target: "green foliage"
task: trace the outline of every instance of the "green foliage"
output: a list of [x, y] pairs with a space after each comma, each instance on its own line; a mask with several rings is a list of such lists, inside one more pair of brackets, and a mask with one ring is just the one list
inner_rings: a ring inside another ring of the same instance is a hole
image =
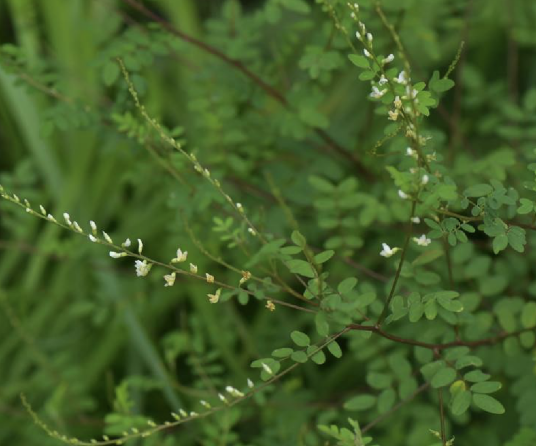
[[424, 2], [386, 0], [351, 3], [341, 0], [178, 1], [40, 2], [10, 0], [0, 6], [0, 130], [0, 332], [0, 406], [5, 417], [0, 444], [40, 444], [247, 445], [302, 444], [446, 446], [472, 444], [520, 446], [536, 442], [536, 250], [536, 149], [536, 90], [533, 83], [536, 9], [532, 0], [483, 2], [476, 8], [469, 0]]

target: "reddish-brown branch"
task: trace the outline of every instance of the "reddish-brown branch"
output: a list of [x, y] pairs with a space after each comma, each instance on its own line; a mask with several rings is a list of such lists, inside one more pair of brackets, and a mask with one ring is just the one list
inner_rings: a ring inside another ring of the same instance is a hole
[[509, 337], [519, 335], [526, 332], [533, 331], [534, 328], [515, 331], [510, 333], [504, 332], [496, 336], [475, 341], [466, 341], [458, 340], [446, 343], [429, 343], [401, 337], [391, 334], [383, 330], [378, 326], [371, 326], [356, 324], [350, 324], [346, 327], [350, 330], [368, 331], [395, 342], [429, 349], [437, 351], [455, 347], [464, 346], [474, 348], [482, 346], [493, 345]]
[[[289, 104], [284, 95], [249, 69], [241, 62], [228, 56], [216, 48], [179, 30], [170, 23], [140, 3], [135, 0], [122, 0], [127, 4], [145, 16], [158, 23], [169, 32], [182, 40], [195, 46], [203, 51], [213, 55], [238, 70], [265, 91], [269, 96], [273, 98], [283, 106], [288, 108]], [[369, 180], [373, 180], [373, 175], [361, 162], [354, 153], [347, 150], [335, 141], [331, 136], [321, 129], [314, 129], [318, 136], [333, 150], [354, 164], [359, 173]]]

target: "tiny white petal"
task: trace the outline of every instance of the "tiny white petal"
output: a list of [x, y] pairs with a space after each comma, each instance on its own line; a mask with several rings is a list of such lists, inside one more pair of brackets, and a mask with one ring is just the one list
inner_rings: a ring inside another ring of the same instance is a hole
[[273, 375], [273, 371], [272, 370], [267, 364], [263, 363], [262, 364], [263, 369], [270, 375]]
[[75, 221], [73, 224], [74, 229], [79, 232], [82, 233], [83, 233], [83, 231], [79, 224]]
[[91, 234], [88, 236], [90, 241], [92, 242], [96, 242], [97, 241], [96, 237]]
[[408, 199], [409, 197], [408, 195], [401, 190], [400, 191], [399, 189], [398, 194], [401, 199]]

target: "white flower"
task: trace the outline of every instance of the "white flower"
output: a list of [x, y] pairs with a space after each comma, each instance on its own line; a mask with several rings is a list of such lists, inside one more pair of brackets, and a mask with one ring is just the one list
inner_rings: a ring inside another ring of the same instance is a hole
[[73, 224], [74, 229], [78, 232], [81, 233], [83, 233], [83, 230], [77, 222], [75, 221]]
[[219, 393], [218, 396], [221, 401], [225, 403], [227, 403], [227, 400], [223, 394]]
[[264, 371], [270, 375], [273, 375], [273, 371], [272, 370], [267, 364], [263, 363], [262, 362], [262, 366], [264, 370]]
[[373, 86], [372, 89], [373, 90], [370, 95], [372, 97], [377, 99], [382, 97], [387, 91], [387, 89], [380, 90], [375, 86]]
[[429, 177], [426, 173], [425, 176], [424, 174], [421, 180], [422, 185], [426, 185], [429, 181]]
[[399, 74], [397, 78], [394, 78], [394, 81], [397, 82], [401, 84], [405, 84], [407, 81], [406, 74], [404, 70], [402, 70]]
[[119, 252], [110, 251], [109, 253], [110, 257], [115, 258], [115, 259], [127, 256], [127, 254], [123, 252], [119, 253]]
[[390, 248], [386, 243], [382, 243], [382, 250], [380, 253], [381, 256], [388, 258], [392, 256], [398, 251], [399, 251], [399, 248], [395, 247], [396, 248]]
[[373, 41], [373, 37], [371, 33], [367, 33], [367, 35], [366, 36], [368, 41], [371, 42]]
[[431, 243], [431, 239], [427, 238], [425, 234], [422, 234], [419, 238], [415, 237], [413, 237], [413, 240], [417, 245], [422, 246], [427, 246]]
[[243, 207], [241, 203], [237, 202], [236, 205], [236, 207], [241, 213], [244, 212]]
[[40, 213], [41, 211], [42, 215], [46, 216], [47, 213], [45, 209], [41, 204], [39, 207], [40, 209]]
[[367, 49], [363, 49], [363, 52], [366, 57], [370, 58], [372, 57], [368, 50]]
[[253, 388], [254, 386], [254, 384], [252, 380], [248, 378], [247, 380], [247, 384], [249, 388]]
[[416, 224], [419, 224], [420, 222], [420, 218], [418, 217], [415, 217], [411, 218], [411, 221]]
[[185, 262], [187, 259], [188, 252], [187, 251], [183, 252], [180, 248], [177, 250], [176, 257], [177, 258], [172, 259], [172, 263], [178, 263]]
[[141, 239], [138, 239], [138, 251], [141, 256], [143, 249], [143, 243]]
[[254, 229], [250, 227], [249, 226], [248, 231], [252, 236], [256, 236], [256, 233]]
[[394, 100], [394, 105], [397, 109], [402, 108], [402, 103], [399, 96], [396, 96]]
[[360, 33], [358, 32], [360, 31], [356, 31], [356, 33], [355, 33], [358, 40], [362, 40], [362, 37]]
[[394, 121], [396, 121], [398, 118], [398, 110], [389, 110], [388, 113], [388, 119]]
[[208, 402], [204, 400], [200, 400], [200, 404], [208, 409], [212, 408], [211, 407], [211, 406]]
[[276, 308], [275, 305], [272, 300], [267, 300], [267, 302], [265, 306], [268, 310], [272, 312], [275, 311]]
[[153, 265], [146, 262], [148, 261], [144, 260], [136, 260], [135, 263], [136, 274], [138, 277], [142, 277], [147, 276], [152, 266]]
[[96, 237], [91, 234], [88, 236], [90, 241], [93, 242], [97, 242], [97, 241]]
[[181, 408], [179, 411], [179, 414], [184, 417], [188, 416], [187, 415], [186, 411], [185, 410]]
[[125, 248], [127, 248], [131, 246], [131, 241], [128, 237], [125, 241], [126, 242], [123, 242], [122, 246]]
[[226, 386], [226, 392], [228, 392], [230, 394], [235, 397], [243, 397], [244, 395], [244, 394], [235, 388], [231, 386]]
[[218, 302], [221, 294], [221, 288], [219, 288], [216, 292], [215, 294], [208, 294], [209, 299], [210, 303], [212, 303], [214, 304]]
[[70, 219], [70, 215], [67, 213], [63, 213], [63, 216], [65, 221], [68, 226], [71, 226], [72, 224], [71, 220]]
[[176, 278], [176, 273], [174, 272], [172, 273], [164, 276], [165, 282], [166, 282], [164, 286], [166, 287], [170, 287], [174, 285]]
[[393, 54], [389, 54], [387, 57], [382, 60], [382, 65], [384, 65], [393, 61], [394, 60], [394, 56]]
[[113, 241], [109, 235], [104, 231], [102, 231], [104, 237], [106, 241], [107, 242], [111, 244], [113, 244]]
[[409, 197], [408, 195], [401, 190], [398, 190], [398, 194], [401, 199], [408, 199]]
[[190, 272], [194, 274], [195, 274], [199, 271], [198, 270], [197, 266], [191, 263], [190, 264]]
[[387, 83], [388, 81], [383, 74], [382, 74], [378, 82], [379, 85], [381, 86]]
[[96, 235], [97, 229], [96, 223], [94, 221], [90, 221], [90, 226], [92, 231], [94, 235]]
[[57, 221], [52, 214], [48, 214], [47, 216], [47, 220], [52, 221], [50, 222], [54, 222], [56, 223]]
[[213, 276], [208, 273], [206, 273], [206, 281], [209, 283], [214, 283], [214, 276]]
[[411, 157], [415, 157], [417, 156], [417, 152], [413, 149], [409, 147], [406, 150], [406, 155]]

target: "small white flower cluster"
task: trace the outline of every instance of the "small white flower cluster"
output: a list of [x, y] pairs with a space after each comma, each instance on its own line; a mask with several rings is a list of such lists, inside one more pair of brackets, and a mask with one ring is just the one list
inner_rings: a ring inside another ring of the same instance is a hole
[[[391, 54], [378, 60], [375, 54], [373, 45], [374, 37], [370, 32], [367, 32], [365, 24], [359, 20], [359, 6], [357, 3], [351, 4], [347, 4], [351, 10], [351, 16], [357, 23], [358, 29], [355, 34], [357, 39], [364, 45], [363, 52], [365, 57], [381, 65], [382, 67], [394, 61], [395, 55]], [[373, 82], [370, 97], [376, 99], [380, 99], [388, 92], [388, 88], [382, 88], [389, 80], [382, 74], [380, 78], [377, 82]]]

